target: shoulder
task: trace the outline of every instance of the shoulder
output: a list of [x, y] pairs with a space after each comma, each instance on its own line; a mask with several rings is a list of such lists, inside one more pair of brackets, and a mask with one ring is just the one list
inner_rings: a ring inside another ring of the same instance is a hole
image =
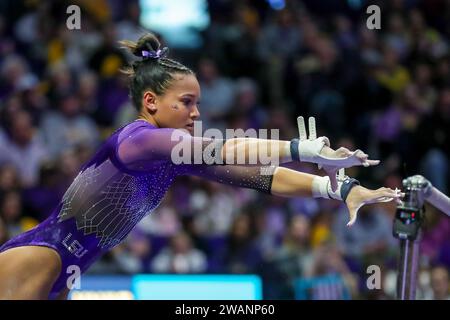
[[161, 143], [169, 143], [167, 142], [177, 140], [191, 138], [191, 136], [186, 132], [182, 130], [171, 128], [159, 128], [143, 120], [137, 120], [132, 122], [118, 130], [118, 142], [120, 143], [128, 138], [132, 138], [131, 140], [135, 142], [142, 142], [142, 139], [149, 140]]
[[151, 125], [147, 122], [142, 120], [136, 120], [134, 121], [129, 123], [119, 128], [114, 132], [118, 135], [120, 140], [122, 140], [129, 134], [138, 130], [148, 130], [155, 129], [155, 127]]
[[138, 128], [154, 129], [158, 129], [157, 128], [146, 121], [144, 120], [135, 120], [119, 128], [118, 130], [127, 131], [134, 130]]

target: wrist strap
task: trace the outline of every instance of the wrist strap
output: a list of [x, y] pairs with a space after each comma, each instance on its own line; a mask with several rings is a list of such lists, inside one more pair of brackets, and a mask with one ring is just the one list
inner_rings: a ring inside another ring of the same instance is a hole
[[358, 185], [360, 185], [360, 182], [356, 179], [347, 177], [346, 179], [342, 181], [342, 184], [340, 188], [341, 196], [343, 201], [346, 202], [346, 200], [352, 188]]
[[345, 202], [352, 188], [357, 185], [360, 185], [360, 182], [354, 178], [346, 177], [342, 180], [338, 178], [338, 188], [334, 193], [331, 188], [330, 180], [328, 176], [316, 176], [313, 180], [312, 189], [312, 193], [313, 197], [318, 198], [333, 199]]
[[300, 161], [299, 146], [299, 139], [295, 138], [291, 140], [290, 145], [290, 150], [291, 156], [293, 161]]

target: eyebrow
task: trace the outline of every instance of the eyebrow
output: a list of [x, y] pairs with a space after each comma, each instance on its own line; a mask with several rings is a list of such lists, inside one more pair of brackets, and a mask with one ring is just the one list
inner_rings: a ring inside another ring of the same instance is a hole
[[[196, 98], [196, 95], [189, 93], [185, 93], [187, 94], [183, 94], [179, 97], [187, 97]], [[200, 103], [200, 97], [199, 97], [197, 102]]]

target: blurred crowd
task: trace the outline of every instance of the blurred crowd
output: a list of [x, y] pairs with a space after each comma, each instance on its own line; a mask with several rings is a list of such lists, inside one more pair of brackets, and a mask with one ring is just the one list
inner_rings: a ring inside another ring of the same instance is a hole
[[[358, 8], [349, 6], [353, 1], [284, 1], [284, 8], [276, 10], [263, 0], [208, 0], [211, 25], [201, 33], [203, 44], [199, 49], [173, 49], [170, 55], [195, 69], [202, 88], [201, 116], [204, 128], [280, 129], [280, 140], [297, 137], [296, 120], [297, 115], [316, 116], [319, 134], [329, 136], [333, 147], [361, 148], [382, 162], [378, 167], [367, 169], [353, 168], [345, 172], [369, 187], [401, 187], [402, 177], [421, 173], [445, 194], [449, 193], [450, 63], [450, 2], [442, 0], [424, 1], [415, 0], [371, 1], [381, 7], [381, 30], [369, 30], [366, 25], [365, 0]], [[118, 71], [131, 59], [117, 45], [118, 39], [136, 40], [145, 30], [139, 23], [140, 9], [138, 1], [101, 0], [50, 1], [1, 1], [0, 13], [0, 243], [31, 228], [47, 217], [56, 206], [83, 164], [110, 133], [137, 117], [128, 96], [127, 77]], [[295, 299], [303, 289], [310, 299], [390, 299], [395, 297], [396, 273], [399, 249], [397, 240], [391, 235], [395, 204], [391, 203], [364, 207], [352, 229], [345, 226], [349, 215], [340, 202], [304, 198], [284, 199], [184, 176], [176, 181], [159, 207], [139, 224], [123, 244], [116, 247], [90, 269], [91, 274], [185, 273], [258, 274], [263, 280], [264, 299]], [[419, 299], [449, 299], [450, 219], [431, 207], [427, 207], [420, 257]], [[66, 7], [77, 3], [82, 9], [81, 31], [66, 28]], [[379, 265], [382, 277], [382, 290], [368, 290], [367, 282], [369, 265]], [[302, 171], [324, 175], [315, 166], [300, 164], [291, 167]], [[330, 289], [320, 290], [320, 280], [328, 277]]]

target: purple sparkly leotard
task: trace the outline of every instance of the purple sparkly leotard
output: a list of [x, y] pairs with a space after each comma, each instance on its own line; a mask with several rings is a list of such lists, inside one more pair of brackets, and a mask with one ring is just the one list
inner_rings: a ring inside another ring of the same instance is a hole
[[[137, 120], [115, 131], [100, 148], [90, 161], [83, 165], [79, 173], [64, 195], [58, 206], [47, 219], [31, 230], [10, 240], [0, 248], [0, 252], [16, 247], [25, 246], [43, 246], [52, 248], [58, 252], [62, 261], [62, 270], [50, 293], [49, 298], [55, 298], [67, 285], [67, 279], [72, 273], [67, 271], [69, 266], [76, 265], [83, 272], [104, 253], [121, 242], [138, 222], [157, 207], [177, 175], [194, 175], [222, 183], [259, 190], [270, 193], [272, 179], [273, 167], [267, 167], [265, 174], [261, 173], [261, 166], [255, 165], [240, 166], [236, 165], [209, 165], [204, 156], [200, 162], [175, 164], [171, 157], [173, 148], [180, 142], [172, 138], [173, 129], [155, 127], [143, 120]], [[222, 140], [209, 140], [191, 136], [186, 133], [182, 138], [190, 144], [195, 152], [194, 145], [198, 142], [206, 152], [206, 145], [223, 144]], [[208, 154], [214, 158], [214, 148], [208, 148], [213, 150]]]

